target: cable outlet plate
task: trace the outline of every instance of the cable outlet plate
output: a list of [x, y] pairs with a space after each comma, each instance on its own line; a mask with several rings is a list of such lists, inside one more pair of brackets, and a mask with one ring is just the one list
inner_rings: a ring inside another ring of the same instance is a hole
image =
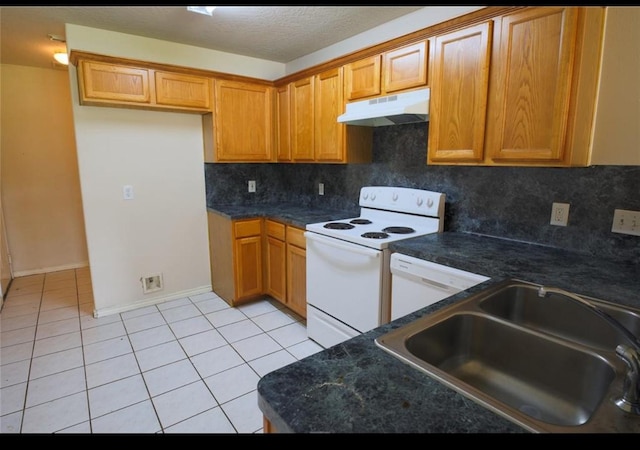
[[570, 204], [566, 203], [558, 203], [554, 202], [552, 206], [552, 210], [550, 222], [551, 225], [562, 226], [567, 226], [568, 222], [568, 217]]
[[324, 195], [324, 183], [319, 183], [318, 186], [318, 194], [320, 195]]
[[256, 191], [256, 181], [254, 180], [249, 180], [248, 183], [248, 192], [251, 193], [255, 193]]
[[163, 281], [162, 274], [151, 274], [153, 275], [148, 275], [141, 278], [142, 285], [143, 289], [143, 293], [149, 293], [161, 290], [163, 289]]
[[614, 212], [613, 222], [611, 231], [617, 233], [640, 236], [640, 211], [625, 210], [619, 209], [615, 209]]

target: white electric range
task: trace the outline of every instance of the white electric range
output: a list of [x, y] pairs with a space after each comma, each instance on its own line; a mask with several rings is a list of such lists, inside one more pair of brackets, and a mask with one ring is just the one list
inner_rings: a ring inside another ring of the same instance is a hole
[[361, 187], [359, 202], [361, 208], [359, 217], [310, 224], [306, 225], [307, 319], [307, 336], [326, 348], [384, 324], [390, 321], [390, 260], [389, 243], [443, 231], [445, 194], [411, 188], [380, 186]]

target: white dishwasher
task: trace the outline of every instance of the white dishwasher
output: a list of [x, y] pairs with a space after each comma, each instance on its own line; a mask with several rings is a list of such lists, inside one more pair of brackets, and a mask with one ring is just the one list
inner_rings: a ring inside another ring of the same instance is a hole
[[392, 253], [390, 260], [390, 270], [392, 275], [391, 286], [391, 321], [437, 302], [489, 279], [488, 277], [457, 269], [398, 253]]

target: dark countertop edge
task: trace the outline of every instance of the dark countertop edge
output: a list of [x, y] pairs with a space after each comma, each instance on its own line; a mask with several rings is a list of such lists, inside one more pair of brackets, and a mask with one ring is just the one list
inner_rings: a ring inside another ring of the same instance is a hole
[[287, 204], [263, 204], [261, 205], [219, 205], [207, 206], [207, 211], [213, 213], [220, 215], [231, 220], [238, 220], [258, 217], [277, 221], [300, 228], [305, 229], [307, 224], [356, 217], [359, 215], [359, 211], [327, 208], [316, 208]]

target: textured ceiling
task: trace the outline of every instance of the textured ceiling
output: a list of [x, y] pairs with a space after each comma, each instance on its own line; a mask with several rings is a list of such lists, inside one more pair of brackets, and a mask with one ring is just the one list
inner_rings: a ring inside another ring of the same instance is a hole
[[407, 14], [422, 9], [423, 6], [385, 6], [298, 6], [292, 7], [270, 6], [240, 6], [218, 7], [212, 17], [190, 12], [183, 6], [159, 7], [93, 7], [87, 6], [69, 7], [47, 6], [38, 8], [11, 6], [0, 8], [0, 63], [51, 68], [53, 50], [65, 48], [63, 43], [52, 41], [46, 35], [53, 34], [64, 38], [66, 23], [153, 38], [283, 63], [287, 63]]

